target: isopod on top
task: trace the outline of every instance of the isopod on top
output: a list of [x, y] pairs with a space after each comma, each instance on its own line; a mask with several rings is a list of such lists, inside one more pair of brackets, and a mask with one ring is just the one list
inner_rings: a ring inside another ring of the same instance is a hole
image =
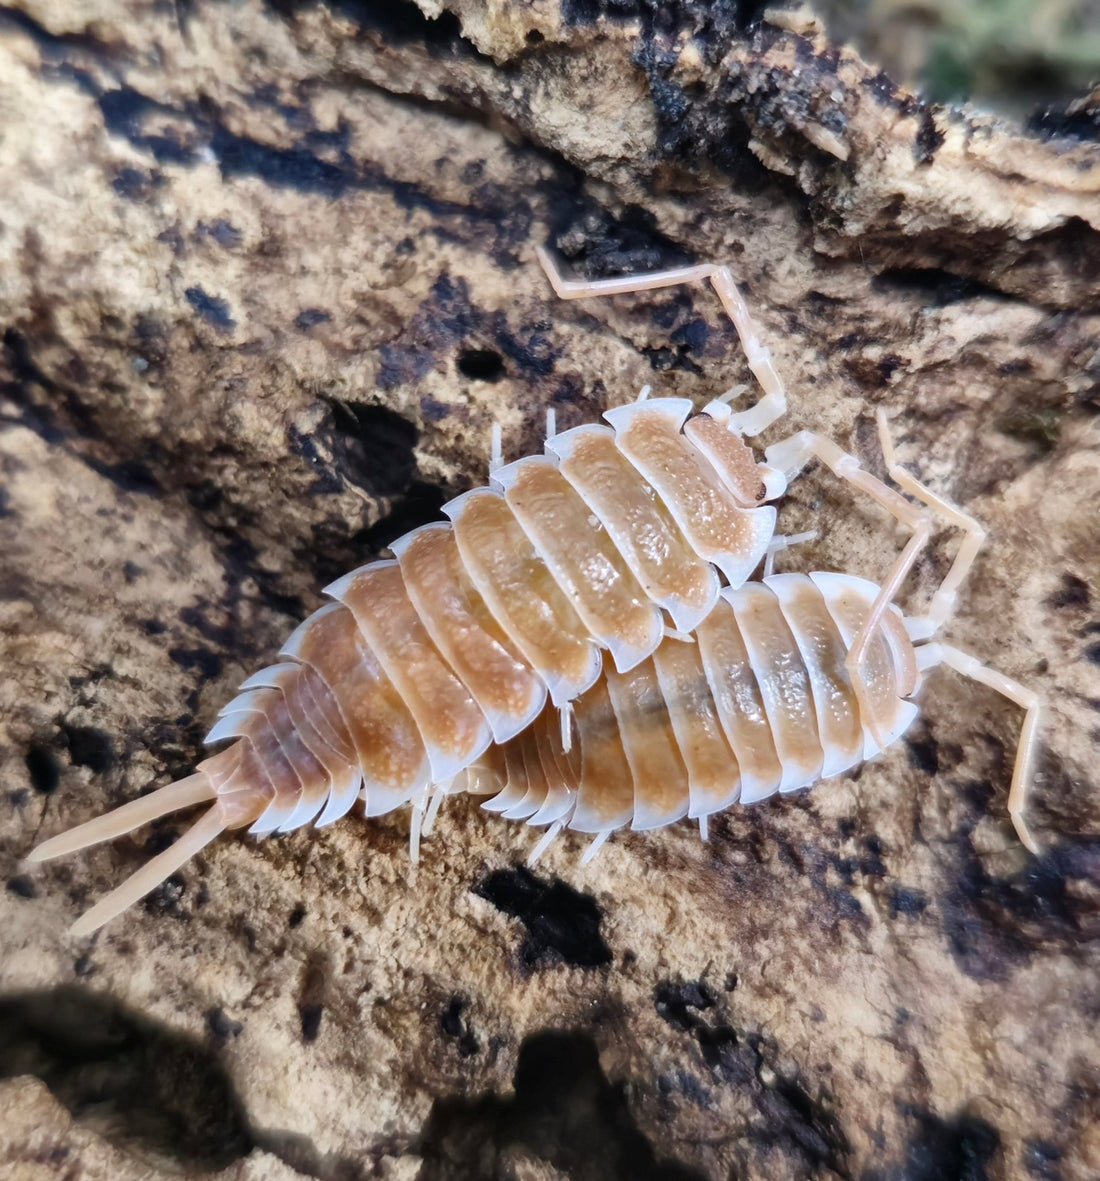
[[125, 833], [159, 816], [205, 801], [213, 804], [191, 829], [83, 916], [73, 932], [89, 934], [148, 892], [224, 830], [248, 826], [255, 835], [334, 822], [362, 795], [368, 817], [413, 802], [415, 827], [434, 787], [440, 796], [494, 743], [506, 743], [529, 728], [548, 703], [560, 711], [564, 745], [569, 745], [571, 703], [598, 682], [606, 649], [618, 674], [626, 674], [651, 657], [667, 634], [688, 634], [712, 614], [723, 587], [742, 586], [774, 545], [775, 499], [786, 490], [782, 469], [757, 461], [746, 442], [786, 411], [786, 394], [727, 267], [705, 265], [589, 284], [563, 282], [542, 249], [538, 255], [558, 295], [568, 298], [651, 289], [708, 278], [738, 333], [764, 397], [748, 409], [734, 413], [723, 395], [694, 416], [688, 399], [642, 397], [605, 413], [609, 426], [592, 424], [547, 437], [545, 454], [501, 465], [497, 430], [489, 487], [466, 493], [443, 508], [450, 521], [415, 529], [391, 546], [395, 559], [370, 563], [325, 588], [332, 600], [300, 625], [280, 652], [281, 661], [247, 679], [205, 739], [233, 744], [201, 763], [192, 775], [40, 844], [30, 858], [43, 861]]

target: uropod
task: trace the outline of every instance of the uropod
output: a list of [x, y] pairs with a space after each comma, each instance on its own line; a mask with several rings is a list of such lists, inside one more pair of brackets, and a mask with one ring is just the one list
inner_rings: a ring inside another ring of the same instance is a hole
[[392, 545], [394, 560], [372, 562], [325, 588], [333, 600], [299, 626], [278, 655], [283, 659], [246, 680], [205, 740], [232, 744], [198, 765], [196, 773], [44, 842], [29, 854], [32, 861], [47, 860], [126, 833], [162, 815], [203, 803], [211, 805], [191, 829], [78, 920], [72, 931], [86, 935], [142, 897], [223, 831], [247, 826], [256, 835], [334, 822], [362, 796], [369, 817], [412, 804], [414, 854], [420, 820], [430, 803], [461, 784], [461, 777], [494, 744], [507, 743], [532, 725], [548, 706], [559, 711], [563, 750], [570, 746], [572, 703], [602, 677], [605, 650], [617, 673], [626, 674], [653, 655], [666, 635], [688, 635], [714, 610], [724, 587], [741, 586], [774, 548], [775, 500], [787, 487], [783, 471], [757, 460], [743, 436], [755, 436], [785, 414], [786, 393], [727, 267], [705, 265], [591, 284], [563, 282], [542, 250], [537, 253], [557, 292], [567, 298], [635, 291], [709, 279], [734, 325], [764, 396], [748, 409], [734, 413], [725, 394], [694, 415], [688, 399], [644, 398], [605, 412], [609, 426], [591, 424], [558, 434], [548, 422], [546, 453], [501, 464], [499, 429], [494, 429], [491, 486], [466, 493], [443, 507], [450, 521], [416, 529]]

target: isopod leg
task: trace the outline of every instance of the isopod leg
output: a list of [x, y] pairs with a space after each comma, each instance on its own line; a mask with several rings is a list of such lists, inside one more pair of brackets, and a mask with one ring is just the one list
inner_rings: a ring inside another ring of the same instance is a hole
[[876, 477], [862, 470], [857, 459], [843, 450], [832, 440], [808, 431], [802, 431], [765, 449], [767, 462], [784, 470], [789, 478], [798, 473], [812, 457], [819, 459], [836, 475], [865, 493], [911, 531], [912, 535], [891, 569], [853, 641], [846, 662], [863, 716], [868, 717], [875, 739], [883, 747], [887, 740], [870, 705], [861, 675], [861, 668], [874, 632], [932, 533], [932, 526], [929, 517]]
[[527, 859], [526, 864], [529, 869], [534, 866], [558, 836], [567, 823], [567, 819], [562, 819], [551, 824], [533, 848]]
[[427, 807], [423, 820], [421, 829], [422, 835], [426, 837], [430, 835], [443, 800], [448, 793], [447, 787], [443, 785], [437, 785], [431, 790]]
[[963, 530], [965, 535], [951, 567], [933, 597], [927, 614], [920, 622], [924, 624], [928, 635], [934, 634], [953, 613], [958, 588], [967, 576], [987, 536], [984, 527], [973, 517], [929, 489], [898, 463], [890, 434], [884, 409], [880, 406], [876, 412], [876, 422], [888, 474], [898, 485], [951, 524]]
[[1041, 710], [1040, 699], [1034, 692], [998, 671], [988, 667], [969, 654], [948, 645], [932, 642], [917, 649], [920, 668], [925, 669], [942, 664], [1008, 698], [1026, 711], [1017, 750], [1008, 802], [1009, 815], [1022, 844], [1033, 854], [1039, 854], [1041, 850], [1031, 833], [1024, 818], [1032, 762]]
[[785, 551], [793, 546], [816, 540], [819, 535], [819, 530], [811, 530], [795, 534], [773, 536], [766, 549], [762, 575], [765, 579], [771, 577], [774, 573], [775, 554]]
[[503, 451], [502, 428], [500, 422], [493, 422], [491, 429], [491, 436], [489, 470], [490, 474], [495, 473], [503, 464]]
[[564, 753], [568, 754], [572, 748], [572, 739], [574, 724], [574, 710], [572, 701], [568, 701], [559, 708], [561, 746]]
[[581, 858], [580, 863], [583, 867], [593, 861], [603, 846], [611, 836], [613, 830], [609, 829], [605, 829], [597, 833]]
[[412, 809], [410, 826], [409, 847], [410, 864], [413, 868], [418, 865], [419, 857], [420, 841], [425, 811], [428, 804], [431, 787], [426, 785], [413, 799], [411, 805]]

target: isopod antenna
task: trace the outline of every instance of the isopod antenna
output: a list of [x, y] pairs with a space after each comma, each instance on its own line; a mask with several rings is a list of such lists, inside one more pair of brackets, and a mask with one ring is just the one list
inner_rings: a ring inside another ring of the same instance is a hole
[[786, 389], [772, 362], [770, 350], [761, 342], [756, 324], [728, 266], [712, 264], [701, 264], [652, 272], [642, 275], [630, 275], [592, 281], [563, 279], [547, 250], [536, 244], [536, 255], [556, 294], [566, 300], [630, 293], [658, 289], [695, 281], [709, 280], [734, 326], [743, 347], [748, 365], [765, 395], [749, 409], [732, 414], [725, 398], [741, 392], [740, 386], [706, 406], [706, 412], [722, 419], [732, 433], [752, 437], [761, 433], [787, 412]]
[[[889, 573], [853, 641], [846, 661], [853, 687], [879, 744], [886, 745], [862, 673], [867, 650], [886, 612], [933, 532], [929, 517], [860, 466], [859, 461], [825, 437], [804, 430], [766, 449], [767, 461], [793, 477], [811, 458], [818, 458], [838, 476], [865, 492], [912, 533]], [[925, 486], [897, 463], [884, 408], [876, 410], [876, 423], [888, 473], [898, 485], [937, 515], [964, 532], [963, 540], [925, 615], [906, 619], [908, 633], [914, 641], [930, 640], [954, 614], [958, 590], [973, 566], [987, 535], [979, 521]], [[1023, 819], [1042, 703], [1034, 692], [955, 647], [936, 641], [916, 648], [918, 674], [942, 664], [998, 692], [1025, 710], [1009, 795], [1008, 809], [1014, 828], [1025, 847], [1034, 854], [1041, 850]]]

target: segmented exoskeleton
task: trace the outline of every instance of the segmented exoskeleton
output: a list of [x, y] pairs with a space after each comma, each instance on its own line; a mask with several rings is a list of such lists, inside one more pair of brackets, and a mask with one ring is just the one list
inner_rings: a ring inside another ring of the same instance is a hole
[[781, 472], [758, 463], [741, 436], [759, 433], [786, 411], [786, 394], [726, 267], [696, 267], [596, 285], [563, 284], [542, 251], [538, 253], [555, 287], [564, 296], [646, 289], [708, 277], [741, 337], [751, 369], [763, 385], [764, 397], [751, 409], [735, 414], [721, 398], [695, 416], [687, 399], [644, 399], [606, 412], [610, 427], [589, 425], [558, 435], [549, 428], [545, 454], [501, 466], [496, 431], [490, 488], [469, 492], [443, 507], [450, 521], [417, 529], [392, 545], [396, 560], [371, 563], [326, 588], [334, 600], [297, 628], [279, 654], [285, 660], [252, 676], [222, 712], [206, 742], [237, 741], [201, 764], [194, 775], [42, 844], [31, 856], [40, 861], [118, 835], [165, 813], [206, 800], [214, 806], [175, 844], [84, 916], [74, 929], [89, 932], [144, 894], [223, 830], [249, 825], [256, 834], [332, 822], [347, 812], [362, 791], [368, 816], [425, 799], [432, 785], [446, 787], [494, 742], [506, 742], [531, 724], [548, 701], [561, 710], [567, 736], [569, 704], [600, 677], [603, 649], [625, 673], [653, 653], [668, 630], [690, 631], [713, 609], [723, 580], [737, 586], [750, 576], [772, 544], [776, 509], [767, 503], [787, 486]]
[[[249, 678], [207, 738], [238, 741], [200, 765], [196, 774], [44, 843], [31, 856], [38, 861], [104, 840], [179, 808], [206, 801], [214, 805], [186, 834], [80, 919], [73, 931], [89, 933], [146, 893], [222, 831], [249, 824], [255, 834], [332, 822], [364, 794], [368, 816], [413, 803], [412, 854], [444, 795], [459, 789], [493, 797], [483, 806], [548, 829], [531, 860], [565, 827], [596, 834], [593, 851], [618, 827], [654, 828], [690, 814], [705, 831], [710, 813], [837, 774], [893, 743], [917, 713], [912, 701], [924, 670], [942, 662], [1011, 697], [1027, 710], [1008, 804], [1023, 843], [1035, 848], [1021, 816], [1039, 706], [1031, 692], [953, 648], [928, 640], [945, 621], [985, 535], [978, 522], [930, 492], [895, 464], [882, 413], [878, 419], [890, 473], [901, 486], [966, 532], [958, 554], [927, 615], [906, 620], [891, 602], [931, 532], [930, 519], [827, 439], [804, 431], [766, 449], [767, 465], [756, 464], [724, 402], [694, 419], [683, 400], [657, 398], [607, 412], [614, 430], [590, 425], [546, 439], [552, 458], [533, 457], [493, 471], [497, 489], [469, 492], [445, 508], [452, 522], [417, 529], [393, 545], [396, 561], [372, 563], [326, 588], [335, 599], [298, 628], [280, 654], [287, 660]], [[773, 543], [774, 508], [759, 506], [814, 457], [882, 505], [913, 533], [881, 587], [844, 574], [767, 575], [760, 584], [745, 581]], [[615, 668], [601, 666], [600, 647], [610, 650]], [[782, 389], [768, 414], [782, 412]], [[678, 628], [663, 624], [662, 607]]]
[[653, 655], [625, 674], [611, 669], [574, 704], [576, 737], [566, 752], [555, 720], [544, 714], [532, 727], [504, 746], [492, 746], [470, 771], [469, 791], [490, 796], [483, 806], [510, 819], [567, 826], [605, 838], [617, 828], [654, 829], [688, 816], [706, 828], [707, 817], [736, 803], [747, 804], [842, 773], [896, 740], [918, 711], [908, 699], [919, 684], [919, 659], [896, 607], [888, 610], [869, 647], [861, 669], [869, 711], [862, 711], [844, 662], [880, 588], [844, 573], [779, 574], [722, 591], [719, 603], [694, 633], [694, 644], [667, 639]]
[[805, 431], [767, 449], [767, 459], [793, 474], [815, 456], [907, 525], [913, 534], [881, 586], [841, 572], [766, 574], [762, 580], [724, 589], [716, 606], [690, 637], [667, 637], [652, 656], [626, 672], [611, 669], [574, 704], [575, 739], [564, 743], [556, 719], [547, 711], [523, 735], [487, 751], [467, 773], [466, 790], [490, 797], [482, 806], [513, 820], [549, 826], [528, 860], [533, 863], [563, 827], [596, 835], [585, 860], [618, 828], [653, 829], [690, 816], [706, 838], [708, 816], [720, 810], [811, 786], [882, 752], [902, 735], [919, 712], [914, 702], [926, 671], [942, 664], [1008, 697], [1026, 710], [1007, 807], [1023, 845], [1038, 852], [1023, 817], [1040, 705], [1034, 693], [967, 654], [932, 638], [953, 613], [958, 588], [974, 562], [986, 534], [976, 520], [930, 491], [896, 463], [882, 410], [877, 423], [889, 473], [902, 487], [966, 534], [955, 559], [924, 616], [906, 617], [890, 602], [931, 534], [931, 520], [828, 440]]

